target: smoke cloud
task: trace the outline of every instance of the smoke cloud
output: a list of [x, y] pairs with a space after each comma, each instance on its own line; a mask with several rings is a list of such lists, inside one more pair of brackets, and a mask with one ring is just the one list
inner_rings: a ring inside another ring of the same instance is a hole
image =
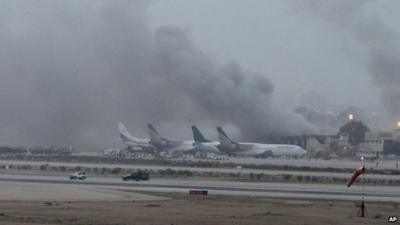
[[116, 121], [124, 121], [133, 132], [143, 136], [146, 122], [153, 122], [157, 125], [167, 124], [169, 129], [167, 136], [185, 124], [186, 137], [190, 137], [190, 124], [204, 122], [213, 126], [227, 124], [239, 127], [242, 136], [252, 139], [257, 139], [267, 134], [288, 134], [309, 131], [308, 125], [299, 117], [281, 112], [275, 108], [272, 102], [273, 85], [265, 75], [249, 72], [233, 61], [221, 66], [194, 45], [186, 31], [173, 26], [165, 26], [152, 31], [146, 21], [147, 1], [49, 1], [36, 2], [16, 1], [3, 1], [0, 11], [0, 75], [0, 144], [33, 146], [54, 145], [64, 146], [68, 145], [89, 147], [100, 146], [108, 146], [114, 144], [117, 137]]
[[370, 74], [375, 85], [380, 88], [382, 95], [382, 103], [389, 113], [394, 117], [399, 118], [400, 112], [400, 89], [398, 88], [400, 84], [400, 47], [398, 41], [398, 34], [391, 29], [378, 17], [368, 12], [368, 5], [375, 2], [368, 0], [358, 0], [348, 1], [344, 0], [328, 1], [307, 0], [302, 2], [303, 5], [298, 8], [303, 8], [313, 16], [317, 16], [327, 21], [329, 25], [344, 34], [351, 34], [361, 45], [368, 53], [368, 62], [367, 69]]

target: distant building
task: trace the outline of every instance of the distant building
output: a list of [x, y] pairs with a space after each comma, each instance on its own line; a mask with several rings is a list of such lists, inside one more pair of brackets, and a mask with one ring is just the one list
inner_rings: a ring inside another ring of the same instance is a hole
[[350, 144], [350, 137], [348, 133], [346, 132], [341, 132], [340, 134], [339, 132], [338, 139], [336, 145], [336, 150], [337, 154], [344, 156], [353, 156], [357, 150], [357, 147], [359, 146], [354, 146]]
[[366, 151], [365, 152], [374, 154], [378, 157], [389, 154], [394, 154], [400, 156], [400, 128], [397, 128], [391, 132], [368, 132], [366, 135], [365, 141], [360, 146], [362, 151]]
[[379, 158], [383, 155], [384, 149], [385, 139], [381, 138], [372, 138], [368, 139], [365, 139], [363, 143], [361, 143], [359, 149], [361, 153], [364, 153], [364, 156], [375, 157]]
[[330, 155], [333, 151], [332, 150], [337, 142], [338, 138], [337, 135], [310, 135], [306, 137], [305, 147], [306, 151], [311, 155], [315, 155], [320, 153], [322, 152], [326, 152], [325, 156], [326, 155]]
[[400, 143], [400, 128], [396, 128], [393, 132], [392, 135], [392, 139], [395, 140], [399, 141]]
[[322, 156], [327, 157], [334, 157], [338, 156], [334, 152], [336, 148], [338, 140], [338, 135], [330, 135], [332, 134], [326, 135], [320, 134], [318, 135], [309, 135], [289, 136], [281, 137], [279, 144], [290, 144], [297, 145], [305, 149], [308, 155], [312, 157], [316, 156], [317, 158]]

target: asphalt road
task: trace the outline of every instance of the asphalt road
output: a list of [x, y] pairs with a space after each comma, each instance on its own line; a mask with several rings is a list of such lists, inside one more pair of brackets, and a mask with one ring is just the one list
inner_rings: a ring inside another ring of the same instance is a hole
[[[336, 199], [357, 200], [361, 199], [361, 186], [355, 186], [348, 188], [344, 185], [301, 184], [291, 183], [252, 183], [240, 182], [188, 180], [158, 179], [153, 179], [143, 182], [124, 182], [120, 179], [112, 178], [90, 177], [86, 180], [82, 181], [71, 181], [68, 176], [44, 176], [14, 175], [0, 174], [0, 182], [4, 183], [23, 184], [47, 184], [64, 186], [69, 185], [84, 187], [104, 187], [118, 189], [141, 190], [163, 192], [187, 192], [191, 189], [197, 189], [208, 190], [210, 194], [240, 195], [261, 196], [299, 198]], [[366, 186], [364, 196], [366, 201], [391, 201], [400, 202], [400, 188], [387, 186]]]
[[[351, 173], [319, 172], [320, 171], [305, 171], [283, 170], [256, 169], [247, 169], [225, 168], [209, 168], [187, 167], [162, 166], [144, 165], [105, 164], [85, 163], [75, 163], [53, 162], [26, 161], [0, 160], [0, 165], [34, 165], [39, 166], [44, 164], [48, 164], [50, 166], [56, 166], [75, 167], [79, 166], [91, 168], [95, 167], [100, 168], [104, 167], [107, 168], [114, 168], [118, 167], [128, 169], [139, 169], [160, 170], [164, 170], [169, 168], [177, 170], [186, 170], [204, 172], [211, 172], [234, 173], [246, 173], [244, 174], [255, 173], [253, 174], [262, 173], [268, 175], [275, 175], [288, 174], [293, 175], [312, 176], [327, 177], [350, 178], [353, 174]], [[399, 180], [400, 176], [396, 175], [367, 174], [365, 176], [366, 178], [383, 179], [388, 179]], [[360, 167], [359, 163], [356, 164], [352, 168]], [[367, 170], [369, 169], [367, 166]]]

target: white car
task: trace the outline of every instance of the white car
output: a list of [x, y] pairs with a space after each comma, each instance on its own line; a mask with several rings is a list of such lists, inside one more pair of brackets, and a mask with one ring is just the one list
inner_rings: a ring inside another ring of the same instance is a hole
[[86, 178], [86, 172], [82, 171], [78, 171], [76, 172], [71, 175], [70, 174], [70, 179], [73, 180], [85, 180]]

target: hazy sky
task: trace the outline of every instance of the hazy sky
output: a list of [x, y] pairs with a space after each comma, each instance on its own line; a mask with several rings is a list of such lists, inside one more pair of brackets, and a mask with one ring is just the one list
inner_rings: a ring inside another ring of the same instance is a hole
[[190, 125], [197, 124], [211, 139], [215, 137], [215, 126], [223, 126], [233, 136], [247, 141], [264, 139], [266, 135], [285, 135], [318, 133], [323, 126], [330, 127], [323, 118], [322, 124], [312, 123], [303, 115], [292, 111], [297, 106], [319, 107], [340, 112], [351, 106], [363, 109], [367, 112], [386, 111], [387, 115], [369, 122], [387, 125], [400, 118], [400, 72], [399, 17], [400, 5], [397, 1], [343, 0], [328, 1], [308, 0], [297, 1], [169, 0], [162, 1], [98, 0], [31, 1], [3, 0], [0, 11], [0, 145], [41, 146], [45, 145], [98, 147], [115, 146], [118, 135], [116, 125], [121, 120], [138, 136], [146, 137], [146, 123], [153, 122], [165, 136], [177, 138], [191, 138]]
[[[273, 81], [275, 87], [274, 98], [277, 103], [292, 107], [296, 104], [302, 103], [302, 94], [319, 93], [325, 96], [329, 105], [354, 105], [364, 107], [382, 107], [379, 103], [379, 91], [373, 84], [366, 68], [366, 56], [364, 48], [350, 34], [332, 29], [327, 22], [320, 18], [309, 15], [302, 10], [304, 1], [283, 1], [279, 0], [271, 1], [251, 0], [247, 1], [233, 0], [205, 0], [201, 1], [171, 0], [167, 1], [154, 1], [149, 8], [150, 20], [153, 27], [166, 24], [175, 24], [189, 31], [196, 43], [213, 57], [220, 61], [233, 59], [241, 63], [245, 69], [262, 73]], [[392, 29], [400, 29], [400, 19], [398, 15], [400, 4], [396, 1], [369, 1], [366, 8], [369, 14], [380, 18]]]

